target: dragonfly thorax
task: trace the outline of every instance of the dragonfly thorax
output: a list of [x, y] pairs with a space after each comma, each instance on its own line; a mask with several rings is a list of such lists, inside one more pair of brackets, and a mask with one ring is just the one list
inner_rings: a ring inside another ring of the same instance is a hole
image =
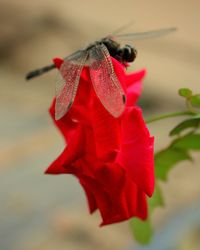
[[89, 51], [89, 50], [97, 45], [102, 44], [106, 47], [110, 55], [120, 62], [123, 63], [133, 62], [135, 60], [137, 53], [137, 51], [130, 45], [126, 45], [123, 47], [121, 47], [119, 43], [112, 39], [108, 37], [105, 37], [105, 38], [90, 44], [86, 47], [86, 50]]
[[123, 47], [121, 47], [119, 43], [110, 38], [105, 38], [100, 41], [100, 42], [104, 44], [107, 48], [109, 52], [110, 55], [119, 61], [123, 63], [132, 62], [135, 60], [137, 53], [136, 49], [130, 45], [126, 45]]

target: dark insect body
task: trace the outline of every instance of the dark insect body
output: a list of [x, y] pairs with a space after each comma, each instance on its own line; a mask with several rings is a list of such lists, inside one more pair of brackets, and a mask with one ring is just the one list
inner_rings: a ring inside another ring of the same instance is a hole
[[105, 45], [109, 52], [110, 56], [111, 56], [117, 60], [122, 63], [132, 62], [135, 60], [137, 53], [136, 49], [130, 45], [126, 45], [123, 47], [121, 47], [119, 43], [117, 43], [114, 39], [108, 37], [104, 38], [96, 43], [102, 43]]
[[[125, 45], [125, 46], [121, 48], [119, 43], [118, 43], [110, 38], [106, 37], [96, 43], [103, 44], [105, 45], [109, 52], [110, 56], [111, 56], [120, 62], [123, 63], [133, 62], [135, 60], [137, 53], [136, 49], [130, 45]], [[26, 80], [42, 75], [44, 73], [56, 68], [55, 64], [52, 64], [30, 72], [26, 75]], [[93, 47], [95, 43], [88, 46], [87, 49], [88, 50], [92, 47]]]

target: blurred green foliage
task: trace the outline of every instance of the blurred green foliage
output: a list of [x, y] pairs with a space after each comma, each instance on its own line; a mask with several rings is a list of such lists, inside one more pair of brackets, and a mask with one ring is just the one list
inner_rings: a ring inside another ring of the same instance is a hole
[[156, 153], [155, 154], [155, 174], [156, 184], [154, 193], [153, 197], [149, 198], [148, 202], [149, 206], [149, 216], [147, 220], [143, 221], [135, 218], [130, 220], [130, 224], [131, 230], [136, 240], [141, 244], [148, 244], [153, 236], [153, 229], [151, 221], [152, 214], [155, 208], [160, 207], [164, 205], [164, 199], [161, 191], [159, 187], [159, 181], [167, 181], [168, 172], [181, 162], [187, 160], [191, 161], [192, 159], [190, 152], [193, 150], [200, 150], [200, 135], [199, 131], [200, 125], [200, 111], [197, 109], [200, 108], [200, 94], [194, 94], [190, 89], [186, 88], [181, 88], [178, 92], [181, 97], [185, 98], [186, 104], [186, 108], [183, 112], [179, 112], [168, 114], [161, 115], [155, 118], [149, 119], [149, 122], [157, 121], [163, 119], [183, 115], [190, 115], [187, 118], [178, 124], [170, 131], [169, 135], [172, 139], [171, 143], [165, 148]]

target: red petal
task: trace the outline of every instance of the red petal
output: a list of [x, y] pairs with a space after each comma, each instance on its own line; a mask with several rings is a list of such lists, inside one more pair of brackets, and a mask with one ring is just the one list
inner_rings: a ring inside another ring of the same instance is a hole
[[97, 158], [102, 160], [103, 159], [106, 161], [111, 161], [115, 159], [116, 155], [120, 148], [120, 124], [119, 120], [115, 118], [103, 107], [101, 103], [97, 97], [93, 97], [93, 106], [96, 108], [91, 109], [91, 123], [94, 135], [94, 139], [96, 148], [96, 154]]
[[66, 174], [67, 172], [67, 170], [63, 167], [62, 162], [63, 164], [63, 160], [62, 159], [64, 151], [56, 160], [52, 162], [50, 166], [46, 169], [45, 174]]
[[126, 76], [127, 94], [127, 106], [132, 106], [136, 103], [138, 99], [141, 94], [142, 90], [142, 80], [145, 74], [145, 72], [144, 70], [136, 73], [129, 74]]
[[146, 73], [146, 70], [142, 69], [144, 70], [141, 70], [137, 72], [126, 74], [126, 80], [125, 78], [126, 86], [129, 87], [133, 85], [137, 82], [141, 82], [143, 79]]
[[85, 192], [87, 198], [89, 210], [91, 214], [92, 213], [98, 208], [97, 205], [95, 197], [93, 193], [84, 181], [84, 178], [80, 178], [79, 180]]
[[138, 185], [138, 187], [150, 196], [152, 195], [154, 188], [154, 157], [153, 147], [154, 139], [150, 135], [148, 130], [143, 120], [140, 108], [133, 107], [135, 108], [131, 108], [125, 112], [122, 120], [123, 138], [122, 149], [118, 159], [121, 163], [134, 182]]
[[[109, 211], [100, 211], [102, 215], [103, 221], [101, 224], [101, 226], [110, 224], [123, 221], [135, 216], [144, 219], [147, 215], [147, 211], [146, 198], [144, 193], [140, 191], [139, 190], [136, 184], [130, 179], [128, 175], [124, 175], [120, 177], [123, 178], [123, 186], [119, 185], [119, 188], [115, 190], [111, 187], [107, 193], [110, 193], [109, 194], [111, 202], [110, 204]], [[115, 182], [114, 179], [110, 182], [112, 186], [117, 186], [119, 182]], [[114, 172], [116, 171], [112, 171], [112, 173]], [[118, 179], [120, 176], [119, 174]]]
[[53, 61], [56, 67], [59, 69], [62, 64], [64, 60], [60, 58], [54, 58]]

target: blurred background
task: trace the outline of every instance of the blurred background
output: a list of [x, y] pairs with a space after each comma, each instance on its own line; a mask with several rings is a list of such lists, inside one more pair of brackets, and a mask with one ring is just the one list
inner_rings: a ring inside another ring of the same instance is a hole
[[[164, 209], [156, 209], [153, 220], [156, 230], [156, 234], [151, 246], [144, 248], [139, 248], [133, 240], [127, 222], [98, 229], [100, 219], [97, 213], [91, 216], [88, 213], [86, 201], [82, 190], [75, 178], [68, 176], [45, 176], [43, 172], [62, 150], [64, 145], [62, 138], [52, 123], [48, 113], [48, 109], [54, 95], [54, 85], [57, 72], [53, 71], [47, 74], [27, 83], [24, 79], [25, 74], [30, 70], [50, 64], [53, 57], [63, 57], [99, 38], [111, 33], [116, 29], [133, 19], [134, 23], [126, 32], [136, 32], [175, 26], [179, 28], [178, 32], [159, 38], [132, 42], [138, 51], [138, 57], [130, 70], [145, 68], [149, 71], [144, 82], [144, 89], [141, 102], [145, 117], [153, 116], [162, 112], [179, 111], [185, 107], [182, 99], [177, 97], [177, 90], [181, 87], [188, 87], [195, 91], [200, 92], [200, 77], [199, 73], [200, 61], [200, 0], [151, 1], [141, 0], [125, 0], [121, 1], [109, 0], [94, 1], [90, 0], [57, 1], [43, 0], [26, 1], [22, 0], [0, 0], [0, 109], [1, 115], [0, 132], [1, 136], [0, 145], [0, 250], [92, 250], [157, 249], [200, 250], [200, 168], [198, 163], [200, 159], [198, 154], [194, 155], [195, 164], [183, 163], [171, 172], [167, 184], [161, 184], [166, 204]], [[166, 146], [168, 142], [168, 132], [177, 122], [176, 118], [155, 123], [149, 127], [151, 134], [155, 136], [156, 150]]]

